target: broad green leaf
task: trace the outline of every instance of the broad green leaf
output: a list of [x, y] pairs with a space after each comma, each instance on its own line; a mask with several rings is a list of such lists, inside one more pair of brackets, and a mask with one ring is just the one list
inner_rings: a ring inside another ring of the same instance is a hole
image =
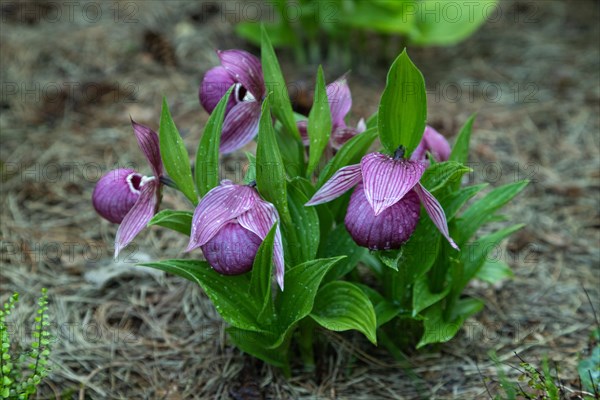
[[325, 166], [319, 177], [317, 186], [320, 187], [336, 172], [342, 167], [353, 164], [358, 164], [369, 148], [377, 136], [377, 128], [371, 128], [355, 136], [343, 145], [333, 158]]
[[446, 217], [448, 221], [452, 220], [460, 209], [467, 201], [478, 193], [484, 188], [488, 186], [488, 183], [471, 186], [466, 187], [455, 192], [447, 193], [443, 194], [438, 200], [444, 209]]
[[199, 202], [191, 171], [189, 158], [187, 151], [170, 113], [166, 99], [163, 97], [162, 111], [160, 120], [159, 137], [160, 152], [163, 163], [167, 172], [185, 196], [195, 205]]
[[441, 343], [446, 342], [453, 338], [460, 329], [466, 319], [473, 314], [477, 312], [483, 307], [483, 303], [475, 299], [466, 299], [460, 301], [457, 305], [460, 312], [459, 316], [449, 321], [445, 320], [443, 314], [442, 303], [437, 303], [426, 310], [424, 314], [425, 318], [424, 323], [424, 334], [416, 347], [419, 349], [428, 344], [435, 343]]
[[399, 261], [399, 269], [403, 269], [409, 278], [408, 282], [413, 283], [418, 276], [425, 274], [432, 265], [439, 250], [439, 239], [441, 235], [425, 211], [422, 209], [420, 219], [413, 234], [406, 244], [402, 248]]
[[377, 345], [376, 332], [377, 324], [375, 311], [372, 304], [366, 294], [360, 289], [351, 283], [342, 281], [335, 281], [325, 285], [319, 290], [315, 299], [313, 310], [310, 315], [318, 323], [327, 329], [335, 331], [344, 331], [352, 329], [357, 330], [365, 335], [373, 344]]
[[148, 226], [156, 225], [168, 228], [175, 231], [182, 233], [189, 236], [191, 231], [191, 226], [194, 212], [186, 211], [163, 210], [158, 213], [148, 222]]
[[415, 16], [413, 0], [376, 0], [364, 1], [358, 1], [346, 2], [342, 9], [341, 22], [349, 27], [362, 29], [387, 34], [409, 34], [413, 29]]
[[472, 127], [477, 115], [473, 113], [465, 123], [461, 129], [458, 135], [455, 143], [451, 151], [450, 155], [449, 160], [464, 164], [468, 162], [469, 149], [470, 145], [470, 140], [472, 129]]
[[195, 169], [196, 186], [201, 196], [203, 196], [219, 184], [219, 151], [220, 141], [226, 107], [233, 89], [233, 85], [220, 100], [216, 107], [211, 114], [205, 126], [198, 148], [196, 156]]
[[429, 217], [423, 215], [425, 210], [421, 210], [422, 214], [416, 228], [411, 237], [404, 245], [396, 257], [392, 254], [388, 255], [384, 254], [389, 260], [388, 266], [393, 269], [397, 265], [396, 271], [389, 271], [389, 278], [383, 281], [385, 292], [389, 294], [393, 300], [399, 301], [401, 300], [408, 301], [412, 298], [412, 294], [407, 292], [406, 288], [412, 285], [418, 277], [426, 273], [433, 265], [439, 252], [441, 235]]
[[261, 28], [262, 33], [261, 38], [261, 61], [267, 93], [272, 93], [273, 111], [277, 119], [279, 119], [290, 136], [298, 140], [301, 139], [297, 128], [292, 109], [286, 84], [275, 53], [267, 32], [263, 25]]
[[517, 182], [501, 186], [491, 191], [484, 197], [473, 203], [460, 217], [457, 221], [457, 225], [459, 228], [459, 237], [455, 239], [459, 246], [467, 241], [478, 230], [480, 226], [487, 222], [490, 216], [507, 203], [526, 187], [528, 181]]
[[482, 266], [480, 270], [476, 273], [475, 278], [480, 279], [489, 283], [494, 284], [502, 280], [507, 279], [514, 277], [514, 274], [510, 268], [508, 264], [501, 260], [487, 260]]
[[[269, 37], [271, 40], [274, 47], [292, 46], [297, 44], [297, 39], [293, 32], [289, 28], [288, 26], [280, 22], [266, 24], [264, 25]], [[259, 22], [240, 22], [235, 27], [236, 34], [257, 46], [261, 46], [261, 27]]]
[[262, 111], [259, 124], [258, 142], [256, 153], [256, 175], [257, 187], [264, 199], [275, 205], [283, 221], [287, 222], [289, 218], [286, 189], [286, 178], [283, 163], [275, 137], [275, 133], [272, 124], [271, 114], [269, 104], [269, 97], [267, 97], [262, 104]]
[[311, 174], [318, 165], [324, 150], [328, 144], [331, 132], [332, 124], [330, 108], [328, 100], [322, 66], [319, 65], [316, 82], [314, 100], [309, 114], [307, 130], [310, 142], [309, 153], [309, 159], [307, 171], [307, 177]]
[[289, 374], [289, 363], [288, 358], [289, 344], [285, 343], [275, 349], [269, 347], [273, 340], [272, 336], [268, 334], [260, 333], [232, 327], [226, 329], [232, 341], [240, 350], [276, 367], [281, 368]]
[[343, 256], [326, 259], [319, 259], [306, 262], [291, 268], [286, 271], [285, 278], [285, 290], [279, 293], [275, 301], [276, 310], [278, 317], [278, 322], [280, 335], [278, 339], [271, 347], [279, 346], [292, 326], [311, 312], [316, 294], [322, 279], [332, 266], [344, 258]]
[[522, 228], [525, 224], [518, 224], [497, 231], [490, 234], [486, 235], [471, 243], [467, 243], [462, 249], [460, 253], [460, 260], [463, 266], [461, 276], [453, 278], [454, 293], [456, 297], [461, 292], [471, 279], [475, 277], [485, 262], [487, 261], [488, 255], [492, 250], [497, 249], [501, 241], [515, 232]]
[[261, 244], [257, 252], [253, 265], [249, 290], [251, 296], [260, 306], [260, 310], [257, 321], [269, 323], [269, 318], [274, 317], [274, 308], [271, 290], [272, 286], [273, 252], [274, 240], [277, 224], [275, 224], [270, 231]]
[[256, 181], [256, 157], [252, 154], [248, 152], [245, 152], [246, 156], [248, 159], [248, 168], [244, 177], [244, 184], [248, 184], [254, 181]]
[[366, 248], [358, 246], [354, 241], [346, 229], [345, 224], [338, 224], [328, 235], [325, 242], [320, 249], [319, 255], [324, 258], [345, 255], [348, 257], [337, 263], [326, 276], [324, 281], [328, 282], [339, 278], [347, 274], [354, 269], [361, 259], [364, 254], [368, 252]]
[[378, 257], [382, 264], [394, 270], [394, 271], [398, 271], [399, 263], [402, 256], [402, 250], [383, 250], [385, 251], [380, 251], [376, 253]]
[[451, 286], [446, 286], [440, 293], [432, 293], [429, 287], [429, 281], [426, 274], [416, 280], [413, 290], [413, 308], [412, 312], [413, 316], [417, 315], [423, 310], [440, 301], [450, 293]]
[[287, 176], [291, 178], [304, 175], [305, 165], [305, 148], [303, 143], [299, 140], [294, 139], [287, 135], [279, 121], [276, 121], [275, 128], [275, 133], [282, 159], [284, 162], [284, 168]]
[[475, 298], [471, 298], [467, 297], [459, 300], [454, 306], [451, 311], [450, 319], [453, 320], [462, 319], [463, 321], [475, 314], [479, 312], [484, 306], [484, 302], [480, 300]]
[[464, 174], [469, 172], [472, 170], [457, 162], [451, 161], [435, 163], [425, 170], [420, 182], [430, 192], [434, 193], [447, 186], [452, 186], [456, 183], [460, 184], [461, 179]]
[[355, 284], [355, 286], [361, 289], [367, 296], [373, 305], [376, 316], [377, 323], [377, 327], [379, 327], [390, 321], [402, 312], [402, 308], [392, 302], [387, 300], [376, 290], [364, 284]]
[[416, 30], [412, 32], [411, 41], [413, 44], [426, 46], [447, 46], [455, 44], [466, 38], [476, 31], [485, 21], [488, 16], [492, 14], [493, 6], [497, 0], [460, 1], [448, 3], [446, 0], [420, 0], [416, 9]]
[[309, 199], [303, 190], [303, 185], [297, 178], [288, 183], [287, 187], [288, 193], [288, 206], [292, 223], [287, 226], [286, 233], [293, 231], [294, 242], [291, 244], [288, 236], [288, 248], [292, 253], [293, 265], [314, 259], [317, 253], [319, 246], [320, 233], [319, 224], [319, 219], [315, 207], [306, 207], [305, 204]]
[[446, 342], [453, 338], [459, 330], [465, 320], [460, 318], [455, 321], [449, 322], [444, 321], [443, 316], [443, 311], [439, 302], [431, 307], [425, 312], [424, 329], [424, 334], [415, 348], [419, 349], [428, 344], [435, 343], [441, 343]]
[[425, 82], [421, 73], [410, 59], [405, 49], [393, 63], [388, 73], [386, 86], [381, 98], [378, 114], [378, 127], [381, 143], [389, 153], [393, 153], [402, 145], [405, 149], [405, 155], [409, 156], [418, 145], [424, 133], [427, 114], [427, 108]]
[[226, 322], [237, 328], [259, 332], [263, 331], [256, 318], [260, 310], [259, 305], [248, 294], [250, 278], [247, 274], [233, 276], [218, 274], [206, 261], [192, 260], [165, 260], [163, 261], [140, 264], [142, 266], [150, 267], [174, 274], [196, 283], [201, 286], [214, 305], [216, 309]]

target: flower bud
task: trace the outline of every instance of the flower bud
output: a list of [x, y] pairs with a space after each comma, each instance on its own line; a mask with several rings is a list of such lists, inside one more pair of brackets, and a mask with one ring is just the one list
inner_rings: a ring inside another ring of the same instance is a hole
[[221, 228], [211, 240], [201, 246], [204, 256], [209, 264], [219, 273], [227, 275], [235, 275], [245, 273], [251, 269], [258, 249], [262, 241], [257, 235], [241, 226], [237, 221], [233, 220]]
[[148, 179], [153, 179], [144, 176], [131, 169], [117, 169], [109, 172], [102, 177], [97, 183], [92, 196], [93, 205], [98, 214], [109, 221], [115, 223], [121, 223], [124, 218], [134, 205], [140, 196], [141, 189]]
[[420, 200], [416, 193], [411, 190], [399, 201], [376, 215], [375, 214], [365, 195], [362, 183], [359, 183], [352, 194], [345, 219], [345, 225], [351, 236], [358, 245], [373, 250], [384, 250], [397, 249], [410, 238], [416, 227], [420, 212]]

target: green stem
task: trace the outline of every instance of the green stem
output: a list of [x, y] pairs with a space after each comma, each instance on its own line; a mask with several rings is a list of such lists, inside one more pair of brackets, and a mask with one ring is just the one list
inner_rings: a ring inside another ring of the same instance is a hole
[[315, 323], [309, 316], [300, 321], [299, 326], [298, 344], [299, 344], [300, 354], [306, 370], [314, 370], [315, 366], [313, 345], [314, 335]]
[[449, 262], [449, 256], [448, 247], [450, 246], [443, 242], [439, 244], [440, 250], [434, 263], [431, 269], [429, 277], [430, 285], [430, 289], [433, 293], [437, 293], [441, 292], [444, 288], [445, 283], [448, 270]]

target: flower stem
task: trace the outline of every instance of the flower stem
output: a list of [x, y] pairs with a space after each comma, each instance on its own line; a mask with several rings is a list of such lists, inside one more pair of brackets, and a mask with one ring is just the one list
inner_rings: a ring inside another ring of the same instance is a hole
[[315, 324], [313, 320], [309, 317], [308, 317], [299, 322], [299, 334], [298, 341], [300, 354], [306, 370], [314, 370], [315, 366], [313, 345]]

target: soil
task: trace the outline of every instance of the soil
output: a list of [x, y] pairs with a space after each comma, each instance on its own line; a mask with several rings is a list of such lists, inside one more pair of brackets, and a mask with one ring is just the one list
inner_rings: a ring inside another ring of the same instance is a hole
[[[156, 273], [134, 266], [140, 261], [181, 257], [186, 239], [162, 229], [146, 229], [117, 261], [111, 257], [116, 226], [98, 218], [90, 203], [91, 193], [100, 175], [116, 166], [133, 165], [142, 172], [149, 172], [131, 131], [129, 116], [156, 129], [163, 94], [192, 155], [207, 117], [196, 97], [203, 72], [219, 63], [213, 49], [244, 48], [259, 53], [234, 35], [235, 16], [213, 3], [143, 1], [102, 3], [78, 1], [70, 13], [57, 2], [3, 2], [0, 38], [2, 88], [0, 111], [2, 181], [0, 302], [16, 290], [22, 296], [12, 320], [14, 342], [27, 343], [40, 288], [48, 288], [53, 335], [52, 372], [39, 388], [38, 398], [124, 398], [173, 399], [204, 398], [475, 399], [499, 392], [498, 371], [517, 377], [518, 356], [538, 366], [546, 356], [558, 370], [558, 380], [567, 395], [579, 391], [577, 362], [591, 350], [589, 336], [596, 323], [592, 306], [600, 311], [600, 152], [599, 2], [591, 1], [502, 1], [494, 18], [469, 39], [454, 47], [409, 48], [410, 56], [426, 77], [429, 101], [429, 123], [453, 141], [458, 130], [471, 113], [478, 113], [473, 135], [470, 181], [495, 186], [525, 178], [532, 180], [526, 191], [504, 210], [509, 221], [527, 223], [525, 228], [497, 249], [497, 257], [512, 266], [515, 278], [493, 286], [479, 282], [468, 287], [469, 294], [486, 300], [486, 308], [468, 321], [454, 340], [434, 348], [407, 352], [408, 367], [354, 334], [326, 334], [332, 344], [319, 355], [317, 371], [306, 371], [296, 363], [289, 381], [277, 370], [249, 358], [228, 343], [221, 318], [199, 288], [176, 277]], [[385, 54], [400, 52], [399, 43], [373, 37], [363, 59], [355, 62], [349, 79], [354, 101], [351, 122], [370, 115], [376, 110], [390, 60]], [[316, 65], [298, 66], [289, 52], [281, 52], [285, 78], [301, 87], [311, 87]], [[223, 178], [242, 180], [242, 152], [224, 158]], [[191, 208], [184, 198], [166, 191], [163, 208]], [[325, 62], [326, 79], [333, 80], [346, 70], [334, 62]], [[496, 366], [492, 353], [503, 363]]]

